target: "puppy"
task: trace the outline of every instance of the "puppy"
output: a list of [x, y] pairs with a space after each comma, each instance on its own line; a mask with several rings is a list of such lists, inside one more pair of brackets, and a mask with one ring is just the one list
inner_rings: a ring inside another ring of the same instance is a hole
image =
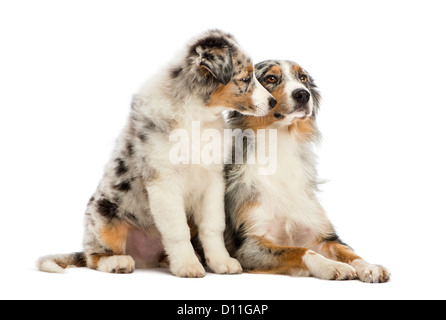
[[84, 252], [80, 253], [45, 257], [38, 261], [39, 270], [50, 272], [61, 272], [69, 265], [84, 266], [104, 272], [117, 273], [132, 273], [135, 268], [135, 256], [139, 253], [146, 255], [137, 259], [146, 261], [149, 256], [155, 266], [166, 257], [172, 273], [179, 277], [204, 277], [205, 270], [196, 255], [191, 242], [191, 233], [188, 222], [195, 227], [208, 265], [214, 272], [221, 274], [236, 274], [242, 271], [240, 264], [228, 254], [224, 242], [224, 190], [223, 163], [173, 163], [171, 157], [174, 144], [169, 135], [176, 130], [186, 131], [192, 140], [192, 127], [197, 124], [203, 129], [210, 128], [222, 132], [224, 128], [222, 110], [236, 110], [242, 114], [265, 115], [277, 102], [255, 78], [252, 61], [239, 45], [233, 36], [214, 29], [192, 40], [183, 52], [170, 67], [162, 70], [159, 75], [145, 83], [133, 100], [128, 123], [117, 140], [115, 149], [97, 190], [89, 201], [85, 216]]
[[[389, 281], [389, 273], [381, 266], [369, 264], [353, 252], [351, 248], [340, 240], [317, 198], [318, 182], [315, 157], [312, 148], [319, 137], [316, 121], [316, 116], [319, 108], [320, 96], [312, 77], [296, 63], [285, 61], [267, 61], [256, 65], [256, 75], [259, 81], [277, 99], [277, 106], [265, 117], [255, 117], [244, 115], [238, 112], [232, 112], [229, 117], [230, 127], [245, 130], [240, 133], [247, 137], [244, 144], [240, 144], [243, 149], [245, 163], [227, 165], [225, 170], [227, 183], [226, 202], [227, 227], [226, 232], [227, 245], [232, 256], [238, 259], [245, 270], [256, 273], [286, 274], [296, 276], [310, 276], [329, 280], [358, 279], [373, 283]], [[258, 175], [259, 164], [245, 164], [257, 156], [256, 151], [264, 141], [259, 140], [259, 129], [277, 132], [277, 141], [270, 140], [266, 142], [270, 152], [277, 148], [277, 171], [270, 175]]]

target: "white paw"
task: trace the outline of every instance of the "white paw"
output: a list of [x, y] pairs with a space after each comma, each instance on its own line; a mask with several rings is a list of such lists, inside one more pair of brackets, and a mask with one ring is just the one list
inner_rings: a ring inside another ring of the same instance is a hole
[[102, 272], [123, 274], [133, 273], [135, 269], [135, 262], [131, 256], [105, 256], [100, 259], [98, 263], [98, 270]]
[[379, 265], [373, 265], [368, 263], [363, 260], [359, 260], [352, 262], [356, 269], [359, 278], [362, 282], [369, 283], [384, 283], [390, 281], [390, 272], [383, 267]]
[[224, 259], [219, 260], [207, 261], [207, 264], [215, 273], [220, 274], [241, 274], [242, 272], [242, 268], [239, 262], [235, 259], [229, 257]]
[[325, 268], [323, 272], [324, 276], [322, 279], [333, 280], [352, 280], [357, 279], [357, 274], [355, 269], [349, 265], [344, 263], [333, 261], [335, 263], [328, 264]]
[[327, 280], [352, 280], [357, 279], [357, 274], [355, 268], [347, 264], [328, 259], [311, 251], [306, 254], [304, 258], [307, 266], [312, 276], [320, 279]]
[[186, 261], [180, 262], [170, 263], [170, 269], [173, 275], [184, 278], [201, 278], [205, 277], [206, 273], [205, 269], [195, 256], [193, 257], [196, 259], [191, 259], [191, 261]]

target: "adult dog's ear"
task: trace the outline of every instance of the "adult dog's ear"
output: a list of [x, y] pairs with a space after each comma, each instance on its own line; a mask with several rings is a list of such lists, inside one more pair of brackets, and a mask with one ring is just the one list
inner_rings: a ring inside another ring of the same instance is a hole
[[231, 81], [233, 74], [233, 62], [231, 50], [229, 46], [225, 44], [221, 45], [213, 46], [206, 46], [206, 42], [202, 45], [198, 45], [196, 48], [196, 52], [199, 56], [198, 63], [200, 68], [202, 68], [209, 72], [221, 83], [225, 85]]

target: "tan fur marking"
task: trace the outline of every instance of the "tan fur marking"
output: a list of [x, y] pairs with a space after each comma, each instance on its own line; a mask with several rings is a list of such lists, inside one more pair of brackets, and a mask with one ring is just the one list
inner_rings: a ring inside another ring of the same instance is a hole
[[[208, 107], [218, 107], [223, 106], [243, 112], [248, 110], [255, 111], [255, 109], [252, 98], [253, 90], [254, 88], [244, 94], [240, 95], [239, 90], [233, 80], [226, 85], [220, 84], [217, 88], [211, 95], [208, 103], [207, 104]], [[246, 76], [254, 72], [254, 68], [251, 66], [247, 66], [242, 73]], [[247, 108], [244, 110], [240, 110], [240, 106]]]
[[[218, 88], [211, 95], [209, 103], [206, 105], [209, 107], [218, 107], [223, 106], [240, 111], [245, 111], [249, 110], [251, 111], [255, 111], [255, 109], [252, 98], [253, 90], [246, 93], [238, 96], [236, 95], [237, 91], [236, 85], [231, 81], [228, 85], [224, 85], [220, 84]], [[241, 110], [240, 106], [243, 106], [247, 109]]]
[[245, 129], [249, 128], [255, 130], [260, 129], [264, 129], [270, 127], [274, 123], [280, 120], [274, 117], [274, 113], [287, 113], [287, 110], [284, 110], [288, 104], [287, 100], [287, 96], [285, 92], [285, 86], [280, 86], [275, 90], [271, 93], [277, 101], [276, 107], [271, 111], [270, 111], [268, 115], [262, 117], [250, 116], [245, 117], [242, 125]]
[[311, 141], [315, 134], [315, 130], [313, 121], [310, 117], [305, 119], [299, 119], [289, 126], [289, 132], [295, 131], [298, 135], [298, 139], [300, 142]]
[[278, 66], [273, 66], [268, 73], [269, 74], [280, 75], [282, 72], [280, 67]]
[[245, 129], [254, 129], [252, 130], [263, 129], [268, 128], [270, 125], [276, 121], [276, 119], [274, 119], [273, 113], [270, 112], [268, 115], [261, 117], [252, 116], [248, 116], [244, 117], [243, 121], [242, 126]]
[[103, 257], [111, 256], [116, 255], [125, 255], [125, 246], [128, 233], [130, 229], [128, 225], [122, 222], [120, 223], [112, 224], [108, 224], [103, 227], [100, 231], [101, 238], [105, 243], [113, 252], [109, 253], [87, 255], [87, 266], [92, 269], [97, 269], [99, 261]]
[[292, 68], [297, 74], [301, 69], [301, 67], [299, 65], [295, 64], [295, 66], [294, 64]]
[[207, 105], [208, 107], [212, 107], [223, 106], [228, 105], [234, 97], [232, 95], [233, 83], [231, 82], [227, 85], [220, 84], [217, 88], [211, 95], [209, 103]]
[[339, 243], [335, 242], [327, 242], [323, 244], [322, 249], [329, 257], [338, 261], [341, 262], [349, 264], [355, 260], [359, 259], [363, 259], [357, 255], [348, 247]]
[[125, 255], [125, 245], [129, 230], [129, 226], [123, 223], [115, 223], [117, 224], [112, 224], [104, 226], [101, 230], [100, 234], [102, 239], [113, 252], [114, 255]]
[[278, 246], [274, 244], [270, 241], [264, 238], [258, 237], [254, 237], [258, 240], [260, 245], [272, 255], [274, 260], [274, 267], [269, 269], [257, 269], [252, 271], [252, 273], [276, 274], [287, 275], [291, 275], [298, 271], [309, 271], [303, 259], [304, 256], [309, 250], [305, 248], [292, 247]]
[[107, 255], [91, 255], [87, 257], [87, 266], [92, 269], [97, 269], [99, 261], [102, 257], [106, 256]]
[[276, 106], [271, 114], [272, 115], [274, 115], [274, 113], [287, 113], [290, 111], [287, 108], [289, 104], [289, 99], [285, 91], [285, 84], [282, 84], [273, 91], [271, 93], [276, 100], [277, 101], [277, 105]]

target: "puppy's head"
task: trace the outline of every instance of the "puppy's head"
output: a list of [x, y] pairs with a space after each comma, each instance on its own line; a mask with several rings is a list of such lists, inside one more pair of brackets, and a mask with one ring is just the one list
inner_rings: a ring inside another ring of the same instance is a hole
[[266, 115], [276, 104], [275, 98], [257, 81], [254, 72], [254, 66], [251, 59], [240, 47], [232, 35], [216, 30], [212, 30], [194, 40], [189, 47], [187, 61], [187, 66], [173, 69], [171, 75], [177, 79], [181, 78], [188, 83], [190, 89], [202, 97], [207, 107], [234, 110], [244, 114], [260, 116]]
[[283, 121], [287, 123], [291, 123], [297, 119], [301, 119], [315, 118], [319, 107], [320, 95], [312, 77], [304, 69], [294, 62], [288, 61], [280, 61], [268, 60], [260, 63], [256, 65], [256, 76], [259, 82], [274, 96], [277, 101], [277, 106], [271, 111], [271, 118], [279, 121]]

